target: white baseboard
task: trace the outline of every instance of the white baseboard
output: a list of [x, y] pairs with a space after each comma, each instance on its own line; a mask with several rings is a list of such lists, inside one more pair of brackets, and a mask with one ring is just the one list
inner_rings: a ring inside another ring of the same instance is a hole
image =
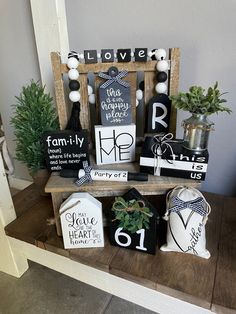
[[18, 178], [13, 175], [9, 175], [8, 178], [10, 187], [20, 190], [22, 190], [29, 186], [31, 183], [32, 185], [32, 181], [27, 180]]

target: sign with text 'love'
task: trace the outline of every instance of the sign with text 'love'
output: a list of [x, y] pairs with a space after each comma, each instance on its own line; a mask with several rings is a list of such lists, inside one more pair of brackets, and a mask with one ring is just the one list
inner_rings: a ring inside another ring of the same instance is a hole
[[78, 248], [104, 247], [103, 219], [102, 218], [102, 204], [88, 193], [73, 193], [61, 206], [59, 211], [61, 223], [64, 245], [65, 249]]

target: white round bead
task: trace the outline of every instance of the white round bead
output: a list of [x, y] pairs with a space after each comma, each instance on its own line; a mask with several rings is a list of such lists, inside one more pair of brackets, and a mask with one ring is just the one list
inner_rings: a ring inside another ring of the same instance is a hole
[[71, 91], [69, 94], [69, 99], [73, 102], [78, 102], [79, 101], [81, 96], [79, 92], [77, 91]]
[[74, 57], [72, 57], [68, 59], [67, 64], [68, 68], [72, 69], [76, 69], [78, 67], [79, 63], [79, 61]]
[[89, 97], [93, 92], [93, 88], [89, 85], [87, 87]]
[[139, 105], [139, 101], [140, 100], [136, 99], [136, 107]]
[[152, 51], [148, 51], [148, 57], [152, 58], [151, 57], [153, 56], [153, 52]]
[[82, 59], [84, 59], [84, 54], [82, 52], [80, 55], [79, 53], [79, 58]]
[[156, 65], [156, 69], [160, 72], [169, 70], [168, 69], [168, 62], [164, 60], [160, 60], [162, 61], [158, 61]]
[[101, 57], [101, 53], [97, 52], [97, 58], [100, 59]]
[[139, 88], [136, 92], [136, 98], [137, 100], [141, 100], [143, 97], [143, 91], [140, 89]]
[[132, 50], [130, 54], [132, 58], [133, 56], [134, 58], [134, 52]]
[[155, 58], [158, 60], [163, 60], [165, 59], [167, 54], [165, 49], [159, 48], [161, 49], [157, 49], [155, 52]]
[[89, 94], [89, 103], [91, 104], [95, 104], [96, 102], [95, 94], [91, 94], [90, 96]]
[[157, 83], [155, 87], [156, 92], [159, 93], [165, 93], [167, 90], [167, 85], [164, 83]]
[[75, 69], [71, 69], [68, 71], [68, 75], [69, 79], [73, 80], [77, 80], [79, 77], [79, 72]]

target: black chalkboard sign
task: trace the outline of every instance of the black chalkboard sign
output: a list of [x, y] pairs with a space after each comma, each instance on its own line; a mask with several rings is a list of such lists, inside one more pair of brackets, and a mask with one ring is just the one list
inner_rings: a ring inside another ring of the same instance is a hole
[[103, 73], [99, 73], [99, 76], [107, 80], [99, 86], [99, 96], [101, 112], [101, 119], [102, 125], [108, 126], [115, 125], [127, 125], [132, 123], [131, 99], [130, 90], [130, 86], [128, 82], [122, 80], [123, 77], [127, 75], [126, 71], [117, 72], [119, 70], [115, 67], [111, 67], [108, 72], [108, 74]]
[[163, 133], [161, 132], [167, 133], [169, 128], [169, 124], [171, 109], [171, 102], [169, 98], [166, 94], [158, 94], [151, 98], [151, 99], [148, 104], [148, 119], [147, 132], [150, 133]]
[[62, 169], [79, 169], [83, 168], [82, 161], [87, 160], [89, 161], [88, 144], [88, 134], [87, 130], [82, 130], [77, 132], [66, 130], [65, 131], [61, 131], [45, 132], [43, 136], [43, 140], [45, 151], [45, 157], [47, 169], [51, 171], [59, 171]]
[[124, 248], [135, 250], [150, 254], [155, 254], [156, 247], [157, 241], [157, 225], [159, 220], [159, 216], [157, 212], [157, 209], [134, 188], [130, 189], [123, 197], [125, 201], [129, 201], [134, 199], [143, 201], [145, 205], [150, 208], [153, 215], [150, 219], [149, 229], [141, 229], [135, 232], [136, 233], [131, 233], [119, 227], [119, 223], [114, 219], [115, 217], [112, 210], [109, 221], [109, 236], [111, 244], [119, 247]]

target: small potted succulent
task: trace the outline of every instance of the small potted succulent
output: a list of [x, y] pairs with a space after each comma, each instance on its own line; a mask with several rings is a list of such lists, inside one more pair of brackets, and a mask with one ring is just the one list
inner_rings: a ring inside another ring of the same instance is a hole
[[208, 116], [212, 114], [222, 112], [226, 112], [230, 114], [233, 111], [227, 107], [223, 105], [227, 101], [221, 97], [226, 93], [220, 93], [218, 87], [218, 83], [217, 81], [213, 87], [209, 87], [207, 91], [199, 86], [192, 86], [189, 88], [189, 92], [185, 93], [181, 92], [176, 95], [170, 97], [173, 105], [177, 108], [185, 111], [189, 111], [192, 115], [191, 117], [183, 121], [184, 133], [184, 141], [183, 146], [188, 149], [196, 151], [202, 151], [206, 149], [208, 144], [209, 134], [213, 127], [214, 123], [208, 120]]
[[59, 129], [59, 124], [56, 111], [53, 105], [53, 100], [50, 94], [45, 93], [45, 85], [43, 88], [39, 82], [34, 82], [32, 79], [28, 86], [23, 86], [21, 93], [16, 99], [17, 101], [14, 107], [15, 110], [14, 115], [11, 119], [11, 123], [14, 127], [14, 133], [16, 137], [16, 159], [26, 164], [35, 183], [40, 186], [45, 184], [48, 178], [49, 174], [45, 167], [44, 152], [42, 140], [42, 136], [44, 132]]

